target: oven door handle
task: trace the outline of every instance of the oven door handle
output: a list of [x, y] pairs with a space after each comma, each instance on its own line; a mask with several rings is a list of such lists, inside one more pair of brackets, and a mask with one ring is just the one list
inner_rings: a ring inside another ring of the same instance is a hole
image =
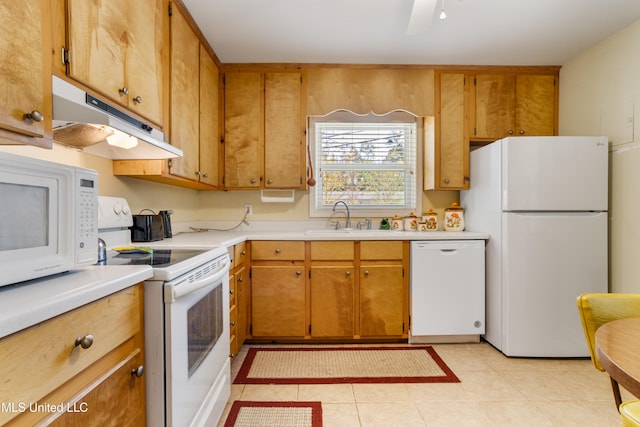
[[212, 275], [209, 275], [202, 279], [193, 282], [183, 283], [178, 286], [165, 286], [165, 303], [173, 303], [178, 299], [186, 295], [216, 283], [226, 276], [225, 275], [229, 272], [230, 263], [227, 259]]

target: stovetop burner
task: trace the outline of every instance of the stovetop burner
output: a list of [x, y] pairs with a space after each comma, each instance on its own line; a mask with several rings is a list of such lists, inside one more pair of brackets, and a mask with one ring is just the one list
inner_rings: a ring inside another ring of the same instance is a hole
[[162, 268], [171, 266], [206, 252], [209, 250], [195, 249], [153, 249], [151, 253], [119, 253], [115, 251], [109, 251], [107, 259], [106, 265], [148, 265], [157, 268]]

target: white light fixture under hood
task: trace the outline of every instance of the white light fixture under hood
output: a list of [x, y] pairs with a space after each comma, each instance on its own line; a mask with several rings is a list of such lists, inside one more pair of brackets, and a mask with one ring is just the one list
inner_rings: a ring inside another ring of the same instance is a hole
[[[182, 150], [165, 142], [163, 133], [157, 129], [132, 117], [121, 109], [113, 106], [60, 78], [52, 76], [53, 100], [53, 122], [54, 140], [64, 145], [75, 147], [86, 153], [106, 158], [123, 160], [134, 159], [166, 159], [184, 156]], [[113, 136], [117, 132], [125, 135], [120, 137], [122, 143], [113, 143]], [[111, 144], [108, 139], [112, 139]]]

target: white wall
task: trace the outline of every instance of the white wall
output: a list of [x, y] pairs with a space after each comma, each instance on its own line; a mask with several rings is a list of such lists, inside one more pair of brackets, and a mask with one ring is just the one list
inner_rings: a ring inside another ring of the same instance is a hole
[[560, 75], [559, 135], [608, 135], [612, 144], [610, 155], [610, 291], [615, 292], [640, 292], [640, 20], [563, 65]]

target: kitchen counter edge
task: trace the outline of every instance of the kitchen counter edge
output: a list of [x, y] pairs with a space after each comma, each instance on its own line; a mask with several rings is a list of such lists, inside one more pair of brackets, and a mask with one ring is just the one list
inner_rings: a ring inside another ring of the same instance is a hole
[[152, 268], [148, 266], [89, 266], [84, 268], [63, 273], [52, 276], [20, 283], [0, 288], [0, 338], [4, 337], [62, 314], [127, 288], [152, 277]]

